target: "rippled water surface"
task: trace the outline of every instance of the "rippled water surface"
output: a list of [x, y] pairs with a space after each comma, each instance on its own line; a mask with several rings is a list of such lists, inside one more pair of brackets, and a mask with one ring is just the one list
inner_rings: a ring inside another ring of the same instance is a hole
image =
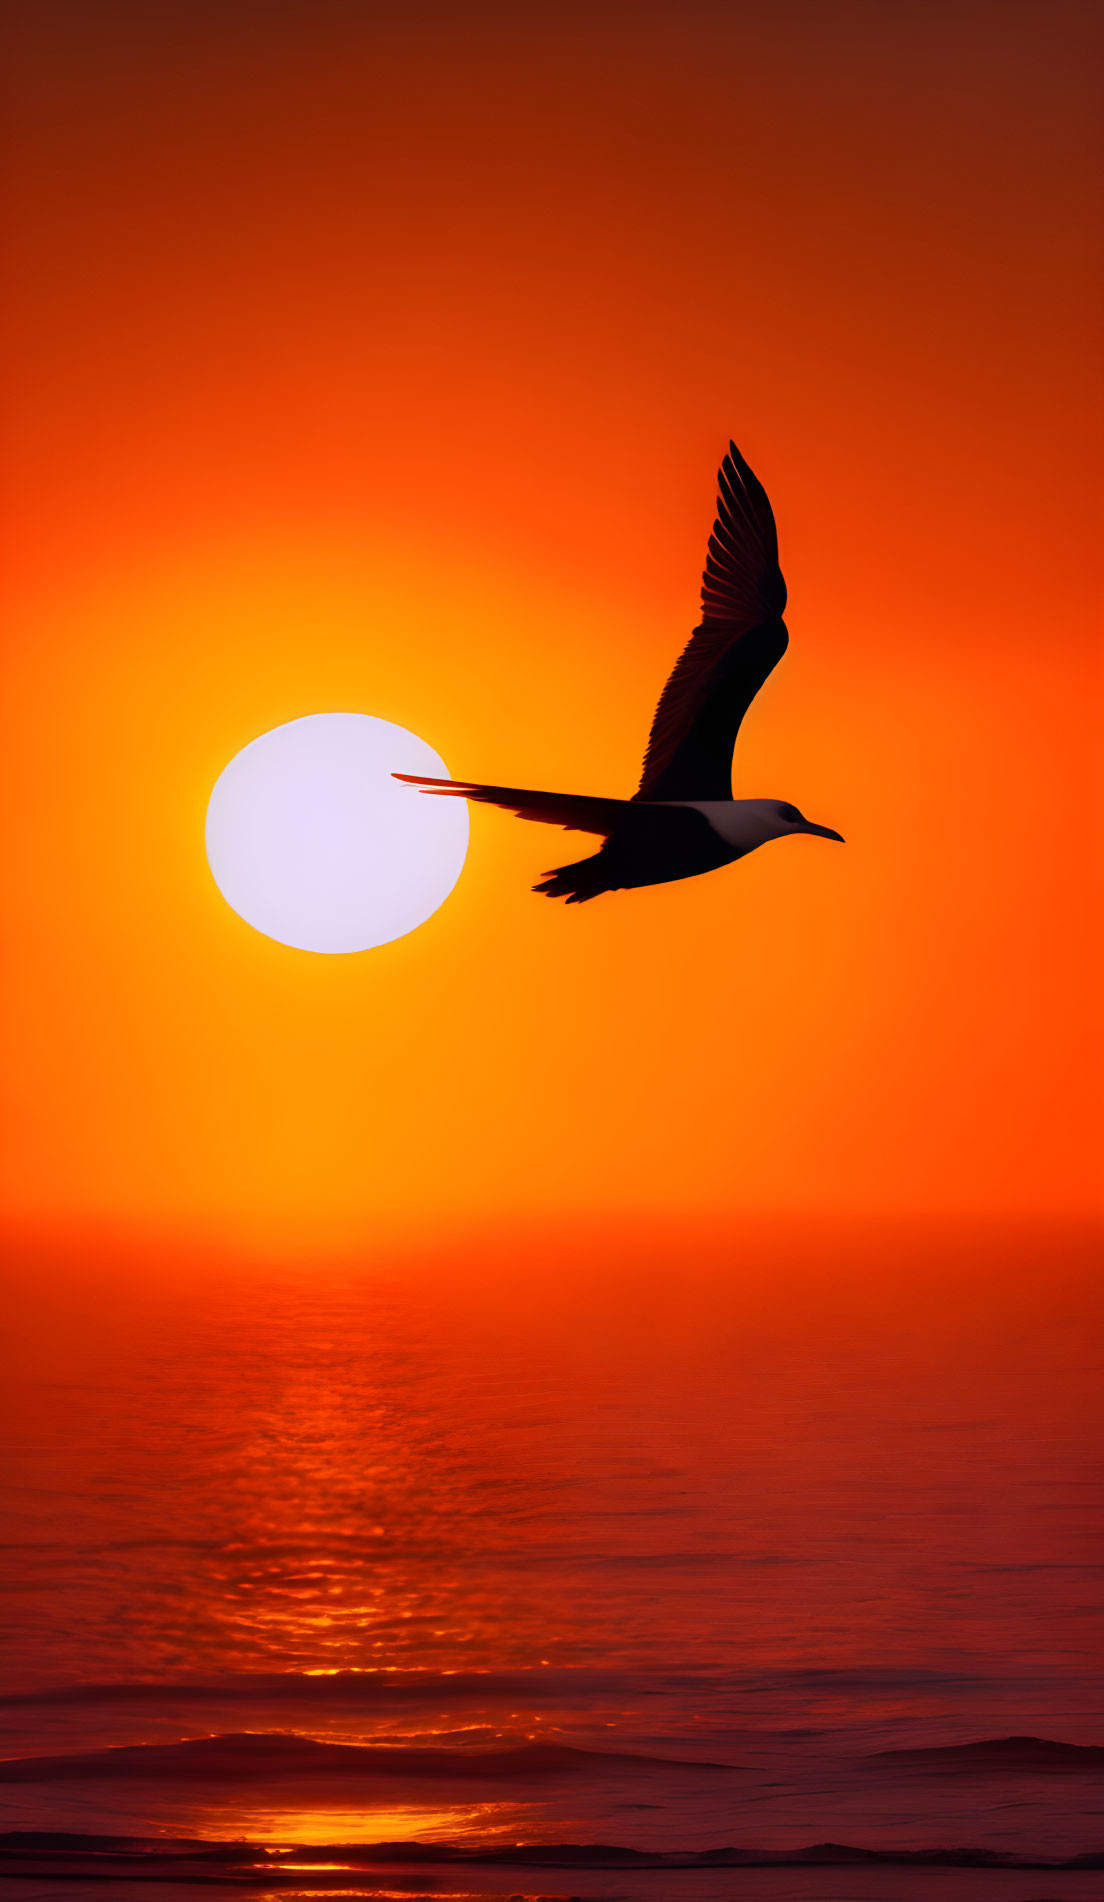
[[[263, 1269], [169, 1262], [23, 1262], [13, 1278], [7, 1477], [4, 1756], [57, 1759], [5, 1783], [6, 1827], [268, 1841], [602, 1842], [664, 1851], [840, 1842], [911, 1848], [951, 1844], [1065, 1856], [1104, 1847], [1096, 1761], [905, 1764], [873, 1754], [1025, 1734], [1080, 1745], [1104, 1742], [1099, 1686], [1101, 1357], [1088, 1241], [1067, 1235], [772, 1236], [708, 1245], [663, 1235], [604, 1250], [584, 1238], [539, 1238], [418, 1262]], [[740, 1896], [921, 1896], [916, 1872], [746, 1872]], [[960, 1876], [978, 1898], [1081, 1894], [978, 1870]], [[233, 1759], [135, 1753], [92, 1760], [108, 1746], [167, 1746], [235, 1736]], [[706, 1872], [651, 1888], [639, 1873], [632, 1893], [737, 1894]], [[629, 1893], [611, 1872], [533, 1887], [524, 1893]], [[324, 1743], [373, 1747], [374, 1758], [311, 1756]], [[516, 1874], [466, 1891], [521, 1894]], [[526, 1756], [540, 1739], [586, 1754]]]

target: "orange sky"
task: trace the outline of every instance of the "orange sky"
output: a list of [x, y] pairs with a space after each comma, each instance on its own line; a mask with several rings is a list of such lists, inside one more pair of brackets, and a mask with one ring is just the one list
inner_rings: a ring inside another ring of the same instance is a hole
[[[1101, 1126], [1093, 1086], [1096, 643], [1091, 85], [1096, 10], [1056, 0], [524, 6], [182, 0], [42, 0], [18, 8], [8, 212], [6, 539], [6, 1208], [19, 1228], [212, 1237], [265, 1252], [530, 1219], [833, 1210], [1082, 1214], [1090, 1205]], [[787, 841], [721, 874], [565, 910], [529, 895], [535, 876], [576, 853], [570, 838], [476, 811], [468, 866], [451, 901], [411, 938], [352, 958], [315, 957], [259, 938], [224, 905], [205, 867], [202, 820], [213, 779], [242, 744], [301, 713], [354, 708], [411, 726], [462, 776], [615, 795], [632, 791], [657, 690], [694, 619], [717, 460], [731, 432], [773, 495], [790, 597], [791, 650], [746, 724], [735, 790], [789, 798], [849, 842]]]

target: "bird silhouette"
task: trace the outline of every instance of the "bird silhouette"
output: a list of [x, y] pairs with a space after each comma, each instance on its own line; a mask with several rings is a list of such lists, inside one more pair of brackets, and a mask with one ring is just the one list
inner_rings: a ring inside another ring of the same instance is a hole
[[795, 806], [777, 799], [732, 799], [731, 765], [736, 737], [749, 705], [789, 645], [782, 616], [788, 595], [779, 565], [775, 519], [765, 490], [732, 442], [718, 475], [719, 497], [702, 582], [702, 618], [668, 678], [655, 712], [638, 791], [627, 800], [537, 791], [403, 774], [392, 775], [432, 795], [458, 797], [500, 807], [525, 819], [601, 836], [605, 842], [595, 854], [550, 871], [534, 891], [579, 904], [611, 891], [680, 880], [728, 865], [773, 839], [804, 833], [842, 842], [840, 833], [808, 821]]

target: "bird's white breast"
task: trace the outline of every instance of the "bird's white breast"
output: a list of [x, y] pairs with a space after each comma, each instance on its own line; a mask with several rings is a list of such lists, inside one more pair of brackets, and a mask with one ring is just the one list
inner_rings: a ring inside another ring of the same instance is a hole
[[687, 807], [701, 812], [716, 834], [729, 846], [739, 849], [750, 850], [787, 829], [779, 823], [775, 801], [750, 799], [723, 801], [670, 801], [657, 803]]

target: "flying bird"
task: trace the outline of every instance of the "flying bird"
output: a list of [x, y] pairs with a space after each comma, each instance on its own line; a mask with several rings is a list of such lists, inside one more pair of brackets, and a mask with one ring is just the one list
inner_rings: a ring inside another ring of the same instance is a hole
[[769, 841], [803, 832], [843, 843], [840, 833], [807, 820], [795, 806], [777, 799], [732, 799], [731, 764], [737, 734], [749, 706], [789, 644], [782, 616], [788, 596], [779, 564], [775, 521], [767, 493], [732, 442], [719, 472], [717, 509], [702, 582], [702, 618], [669, 677], [655, 712], [638, 791], [627, 800], [529, 790], [403, 774], [393, 775], [432, 795], [458, 797], [503, 808], [521, 818], [600, 836], [604, 841], [597, 853], [550, 871], [534, 891], [579, 904], [611, 891], [679, 880], [729, 865]]

